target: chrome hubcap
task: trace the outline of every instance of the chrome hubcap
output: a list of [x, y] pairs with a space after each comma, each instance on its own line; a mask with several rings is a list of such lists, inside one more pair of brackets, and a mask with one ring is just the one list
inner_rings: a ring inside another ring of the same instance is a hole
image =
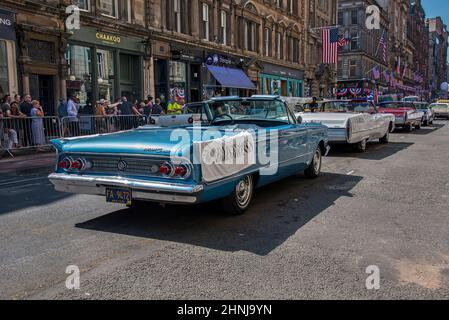
[[313, 165], [315, 173], [318, 173], [320, 169], [321, 161], [321, 156], [319, 152], [320, 151], [316, 151], [316, 152], [313, 159]]
[[247, 176], [237, 184], [236, 189], [237, 203], [238, 201], [239, 206], [244, 207], [247, 205], [250, 200], [251, 196], [252, 186], [252, 178], [249, 176]]

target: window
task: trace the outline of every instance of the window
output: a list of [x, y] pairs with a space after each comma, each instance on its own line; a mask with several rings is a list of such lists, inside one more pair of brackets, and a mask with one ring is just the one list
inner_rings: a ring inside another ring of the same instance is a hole
[[283, 58], [282, 41], [282, 34], [279, 32], [277, 32], [276, 35], [276, 56], [278, 59], [282, 59]]
[[355, 60], [350, 60], [349, 65], [349, 73], [350, 77], [354, 77], [357, 76], [357, 61]]
[[288, 12], [291, 14], [295, 13], [294, 12], [293, 4], [294, 0], [288, 0], [287, 7]]
[[356, 10], [352, 10], [351, 13], [351, 24], [356, 25], [358, 24], [358, 11]]
[[356, 33], [351, 33], [351, 51], [355, 51], [359, 50], [359, 43], [358, 39], [359, 41], [358, 34]]
[[117, 17], [117, 11], [118, 3], [117, 5], [118, 0], [100, 0], [100, 8], [104, 15], [106, 15], [112, 17]]
[[282, 8], [282, 0], [277, 0], [276, 2], [276, 6], [279, 8]]
[[174, 0], [174, 6], [175, 24], [175, 31], [179, 33], [181, 32], [181, 0]]
[[129, 23], [132, 23], [132, 9], [131, 0], [126, 0], [124, 6], [123, 11], [123, 15], [122, 19], [123, 19]]
[[86, 11], [90, 11], [90, 0], [73, 0], [72, 3], [77, 6], [80, 10]]
[[288, 43], [287, 41], [288, 49], [288, 61], [294, 62], [295, 63], [299, 63], [299, 54], [300, 56], [299, 47], [299, 39], [298, 39], [294, 37], [288, 37]]
[[267, 28], [265, 28], [264, 37], [264, 53], [266, 57], [271, 56], [271, 36], [272, 32], [271, 29]]
[[338, 15], [338, 23], [340, 26], [344, 26], [345, 25], [344, 22], [344, 17], [343, 12], [339, 12]]
[[228, 43], [227, 24], [228, 15], [226, 11], [225, 10], [221, 10], [221, 16], [220, 29], [221, 43], [225, 45]]
[[256, 29], [257, 31], [257, 27], [256, 23], [250, 21], [246, 21], [244, 26], [245, 26], [244, 34], [245, 36], [245, 49], [249, 51], [257, 51], [257, 34]]
[[210, 38], [210, 33], [209, 14], [209, 5], [204, 3], [203, 2], [202, 9], [202, 30], [201, 28], [202, 34], [202, 38], [206, 40], [209, 40]]
[[[67, 52], [68, 75], [67, 84], [67, 91], [70, 93], [75, 93], [79, 97], [81, 106], [85, 106], [89, 101], [93, 101], [92, 82], [92, 52], [91, 48], [77, 45], [69, 45]], [[99, 81], [102, 83], [103, 78]]]
[[114, 95], [115, 95], [114, 90], [114, 53], [111, 51], [99, 49], [97, 51], [97, 74], [98, 78], [97, 80], [99, 92], [99, 97], [106, 100], [113, 101]]

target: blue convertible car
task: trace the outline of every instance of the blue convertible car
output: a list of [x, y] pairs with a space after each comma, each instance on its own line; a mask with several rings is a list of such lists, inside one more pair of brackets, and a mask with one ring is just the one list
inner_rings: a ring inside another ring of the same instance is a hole
[[139, 206], [147, 202], [191, 204], [221, 199], [227, 212], [234, 214], [243, 213], [250, 204], [254, 189], [303, 171], [306, 177], [315, 178], [320, 174], [322, 158], [328, 151], [327, 127], [317, 124], [303, 124], [278, 96], [253, 96], [249, 98], [222, 97], [203, 102], [201, 108], [197, 108], [196, 120], [183, 126], [169, 127], [154, 124], [123, 132], [57, 140], [52, 141], [58, 152], [58, 159], [55, 171], [48, 177], [58, 191], [104, 196], [108, 202]]

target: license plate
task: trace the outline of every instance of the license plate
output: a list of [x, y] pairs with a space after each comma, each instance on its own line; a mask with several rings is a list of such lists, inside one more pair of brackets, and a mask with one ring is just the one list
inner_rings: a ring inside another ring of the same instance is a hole
[[110, 188], [106, 188], [106, 202], [113, 203], [117, 203], [131, 205], [132, 199], [132, 194], [130, 189]]

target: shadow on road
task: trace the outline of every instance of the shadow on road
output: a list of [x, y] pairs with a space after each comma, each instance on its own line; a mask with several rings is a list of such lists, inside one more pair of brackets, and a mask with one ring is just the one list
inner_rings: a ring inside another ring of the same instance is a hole
[[316, 180], [307, 180], [300, 176], [292, 177], [257, 190], [253, 201], [253, 205], [247, 213], [241, 216], [230, 217], [219, 211], [219, 203], [190, 206], [169, 206], [165, 208], [157, 206], [152, 206], [145, 210], [127, 209], [120, 210], [76, 225], [76, 227], [85, 229], [174, 242], [183, 243], [214, 249], [234, 252], [242, 250], [261, 255], [266, 255], [279, 246], [308, 222], [331, 206], [341, 197], [351, 197], [351, 189], [361, 181], [363, 177], [325, 173]]
[[2, 194], [2, 198], [0, 208], [0, 215], [25, 209], [37, 206], [45, 206], [57, 201], [73, 196], [71, 194], [56, 192], [53, 186], [48, 179], [46, 174], [44, 175], [28, 175], [11, 177], [13, 176], [0, 176], [0, 193]]
[[371, 143], [368, 143], [366, 152], [362, 153], [356, 152], [353, 146], [349, 145], [333, 145], [329, 154], [329, 157], [350, 157], [363, 159], [370, 160], [382, 160], [391, 156], [410, 147], [415, 143], [397, 142], [391, 142], [385, 145], [375, 142]]
[[444, 124], [433, 124], [422, 128], [418, 130], [414, 130], [412, 133], [412, 134], [417, 135], [426, 135], [431, 134], [437, 131], [445, 126]]

